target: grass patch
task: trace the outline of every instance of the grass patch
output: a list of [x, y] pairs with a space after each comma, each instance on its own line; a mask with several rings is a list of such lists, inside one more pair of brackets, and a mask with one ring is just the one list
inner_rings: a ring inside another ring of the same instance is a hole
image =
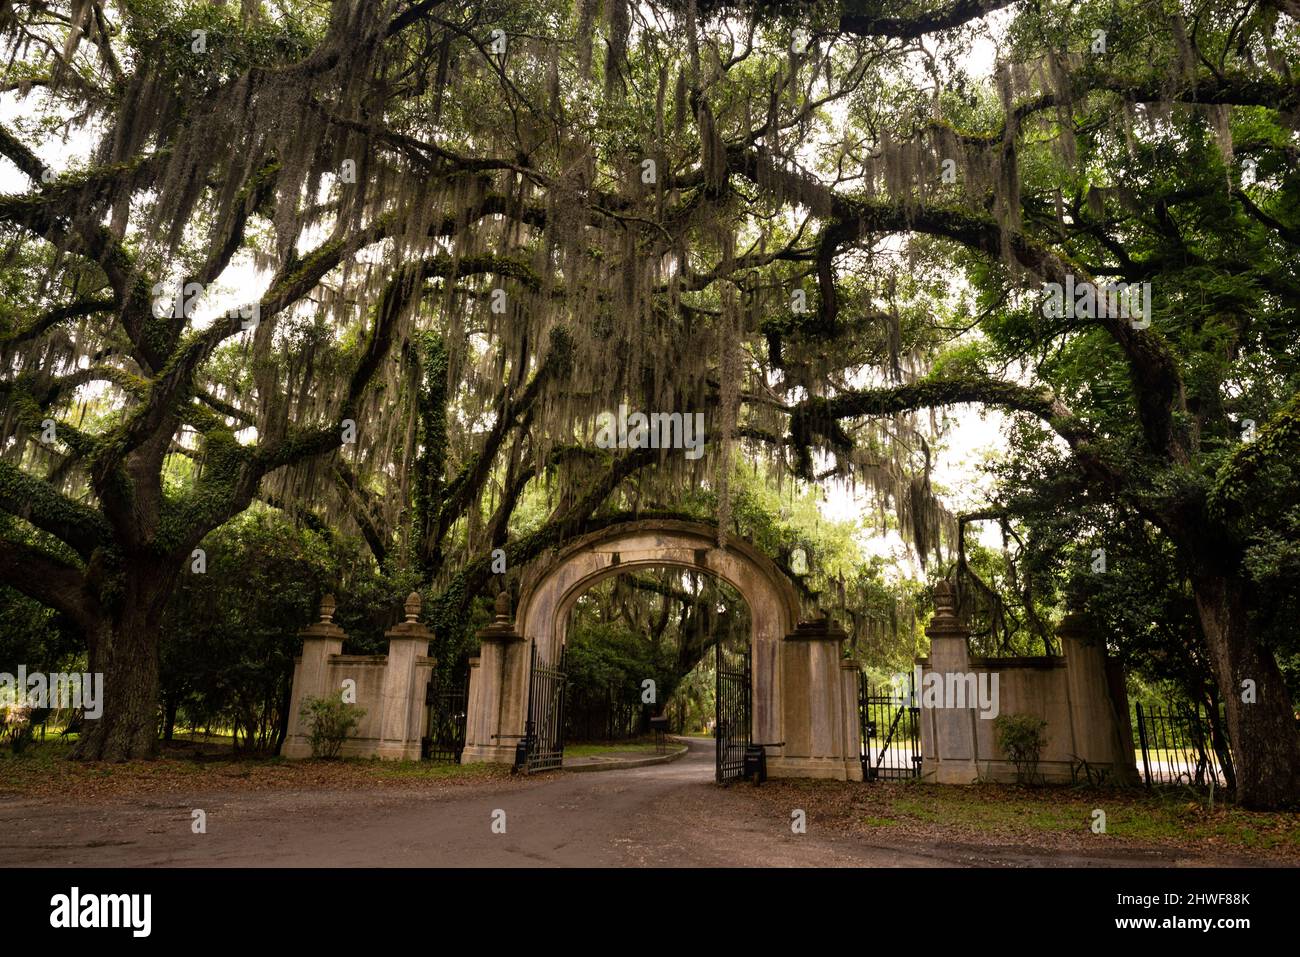
[[[1211, 808], [1204, 794], [1185, 788], [1154, 789], [1070, 786], [1025, 787], [989, 783], [967, 786], [928, 784], [914, 780], [867, 783], [823, 780], [775, 780], [747, 794], [773, 808], [801, 807], [822, 824], [867, 835], [884, 831], [880, 840], [911, 840], [925, 844], [957, 843], [995, 848], [1017, 848], [1079, 853], [1166, 849], [1195, 852], [1234, 863], [1240, 858], [1265, 862], [1300, 862], [1300, 815], [1290, 811], [1254, 812], [1224, 802], [1220, 793]], [[1100, 809], [1107, 815], [1105, 833], [1092, 833], [1093, 811]]]
[[380, 777], [393, 779], [418, 780], [477, 779], [486, 780], [509, 774], [508, 768], [503, 771], [501, 767], [488, 764], [476, 764], [462, 765], [445, 762], [417, 761], [380, 761], [376, 759], [343, 759], [345, 762], [372, 765], [372, 770]]
[[[1285, 812], [1254, 812], [1217, 802], [1213, 809], [1190, 791], [1148, 792], [1137, 790], [1058, 788], [1027, 789], [993, 784], [965, 788], [934, 785], [917, 788], [894, 786], [880, 789], [878, 806], [859, 820], [869, 827], [909, 822], [936, 826], [948, 833], [1065, 835], [1097, 840], [1117, 839], [1162, 844], [1194, 845], [1300, 853], [1300, 816]], [[1106, 833], [1094, 834], [1091, 829], [1094, 809], [1106, 813]]]

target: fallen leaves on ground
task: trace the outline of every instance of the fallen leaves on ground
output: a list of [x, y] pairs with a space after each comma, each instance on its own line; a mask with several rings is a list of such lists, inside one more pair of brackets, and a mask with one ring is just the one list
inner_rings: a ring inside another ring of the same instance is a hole
[[158, 759], [117, 763], [67, 761], [68, 747], [44, 744], [20, 756], [0, 755], [0, 797], [71, 797], [79, 799], [211, 790], [233, 791], [390, 789], [428, 792], [485, 783], [503, 787], [522, 780], [511, 776], [508, 769], [497, 765], [467, 765], [382, 761], [377, 759], [289, 760], [273, 757], [259, 759], [225, 756], [200, 748], [167, 747]]

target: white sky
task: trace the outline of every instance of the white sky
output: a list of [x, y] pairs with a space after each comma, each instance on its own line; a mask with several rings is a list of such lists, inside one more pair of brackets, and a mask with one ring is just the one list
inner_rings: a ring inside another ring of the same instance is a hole
[[[955, 515], [987, 506], [991, 483], [977, 467], [988, 457], [996, 456], [1003, 443], [1002, 432], [1007, 420], [1000, 411], [967, 405], [950, 408], [947, 413], [949, 427], [934, 459], [932, 481], [945, 504]], [[874, 527], [874, 513], [870, 492], [860, 486], [855, 492], [846, 482], [828, 482], [823, 485], [824, 497], [820, 505], [822, 513], [827, 519], [842, 521], [862, 518], [864, 526], [859, 541], [867, 554], [889, 556], [906, 565], [915, 578], [922, 575], [903, 539], [894, 531], [882, 532]], [[974, 76], [992, 76], [998, 49], [993, 37], [1001, 34], [1011, 14], [1004, 9], [984, 18], [991, 35], [981, 34], [974, 39], [970, 53], [961, 59], [962, 66]], [[977, 527], [980, 540], [987, 545], [1000, 544], [997, 527], [985, 522]]]

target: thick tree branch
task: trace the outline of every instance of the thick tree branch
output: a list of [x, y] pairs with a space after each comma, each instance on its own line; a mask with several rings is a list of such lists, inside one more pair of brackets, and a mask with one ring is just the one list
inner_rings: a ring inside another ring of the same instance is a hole
[[67, 614], [86, 634], [91, 634], [102, 613], [97, 602], [85, 587], [83, 571], [33, 546], [0, 537], [0, 581], [42, 604]]
[[955, 28], [1011, 5], [1017, 0], [960, 0], [932, 12], [907, 17], [899, 16], [883, 16], [879, 12], [884, 5], [872, 0], [847, 0], [838, 25], [841, 32], [858, 36], [913, 40], [938, 32]]
[[30, 476], [8, 463], [0, 462], [0, 508], [63, 541], [84, 559], [89, 560], [94, 550], [110, 540], [108, 527], [98, 512], [87, 506], [74, 502], [58, 493], [46, 482]]

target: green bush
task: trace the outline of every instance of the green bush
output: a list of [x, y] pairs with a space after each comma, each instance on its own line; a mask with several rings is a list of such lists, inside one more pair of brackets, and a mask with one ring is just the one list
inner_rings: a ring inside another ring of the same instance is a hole
[[999, 749], [1016, 766], [1017, 780], [1021, 783], [1035, 783], [1038, 778], [1037, 768], [1042, 750], [1046, 743], [1046, 721], [1034, 715], [1024, 714], [1010, 714], [997, 717], [994, 723]]
[[309, 741], [313, 757], [332, 759], [337, 757], [344, 741], [355, 729], [366, 712], [355, 705], [344, 703], [336, 697], [323, 698], [308, 698], [301, 706], [300, 715], [309, 727]]

